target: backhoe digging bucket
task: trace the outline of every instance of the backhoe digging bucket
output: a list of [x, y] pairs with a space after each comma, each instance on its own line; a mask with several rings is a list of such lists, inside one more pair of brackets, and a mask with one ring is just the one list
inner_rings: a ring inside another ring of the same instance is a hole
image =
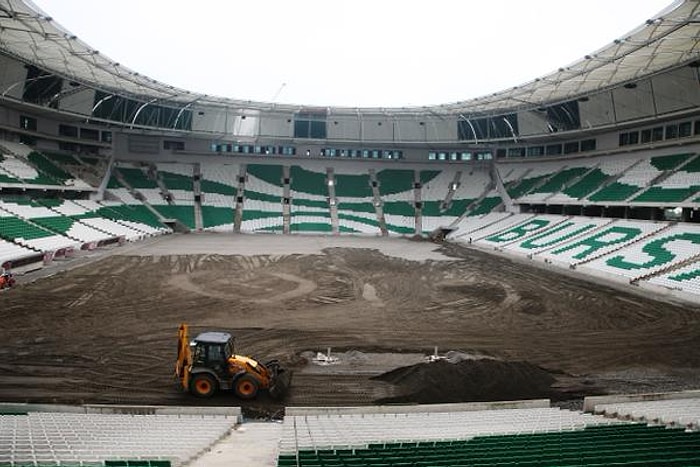
[[268, 391], [271, 397], [278, 400], [284, 398], [286, 395], [290, 386], [292, 377], [292, 372], [281, 367], [277, 361], [267, 362], [266, 366], [272, 375], [270, 383], [270, 386]]

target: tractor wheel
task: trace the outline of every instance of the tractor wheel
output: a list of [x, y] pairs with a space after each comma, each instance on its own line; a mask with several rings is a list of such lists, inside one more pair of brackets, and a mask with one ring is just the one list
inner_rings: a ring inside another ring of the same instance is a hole
[[209, 398], [213, 396], [217, 389], [217, 384], [215, 379], [211, 375], [204, 373], [192, 375], [190, 382], [190, 392], [197, 397], [205, 398]]
[[249, 375], [243, 375], [237, 379], [234, 384], [234, 389], [236, 396], [242, 399], [253, 399], [257, 394], [259, 387], [259, 385], [256, 379]]

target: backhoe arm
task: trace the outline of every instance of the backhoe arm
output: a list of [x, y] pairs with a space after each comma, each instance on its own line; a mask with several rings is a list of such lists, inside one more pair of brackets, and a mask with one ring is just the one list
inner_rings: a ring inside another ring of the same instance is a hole
[[189, 387], [189, 372], [192, 362], [192, 357], [188, 333], [188, 325], [184, 323], [179, 325], [178, 334], [178, 344], [177, 359], [175, 369], [175, 376], [180, 383], [183, 389], [187, 390]]

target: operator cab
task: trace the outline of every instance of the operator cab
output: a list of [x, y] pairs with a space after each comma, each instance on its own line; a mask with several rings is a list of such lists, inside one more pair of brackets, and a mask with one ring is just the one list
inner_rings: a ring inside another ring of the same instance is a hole
[[194, 365], [200, 365], [208, 367], [214, 367], [226, 364], [228, 357], [234, 354], [234, 338], [230, 333], [222, 332], [205, 332], [198, 335], [195, 339], [190, 342]]

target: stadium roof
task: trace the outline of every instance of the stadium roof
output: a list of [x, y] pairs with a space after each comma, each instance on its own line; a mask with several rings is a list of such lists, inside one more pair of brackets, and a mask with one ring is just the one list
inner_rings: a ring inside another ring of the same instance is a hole
[[[555, 72], [519, 86], [478, 98], [428, 107], [376, 108], [363, 108], [358, 111], [448, 115], [496, 114], [561, 102], [588, 95], [643, 78], [680, 66], [700, 60], [700, 3], [696, 0], [677, 0], [655, 17], [648, 19], [646, 23], [610, 44]], [[194, 104], [209, 106], [226, 106], [256, 110], [297, 111], [305, 106], [239, 100], [196, 93], [174, 87], [142, 75], [125, 67], [95, 50], [62, 27], [39, 8], [28, 0], [0, 0], [0, 52], [68, 79], [112, 93], [140, 100], [187, 106]], [[335, 113], [354, 112], [359, 110], [334, 106], [331, 111]], [[2, 97], [8, 92], [0, 89]]]

